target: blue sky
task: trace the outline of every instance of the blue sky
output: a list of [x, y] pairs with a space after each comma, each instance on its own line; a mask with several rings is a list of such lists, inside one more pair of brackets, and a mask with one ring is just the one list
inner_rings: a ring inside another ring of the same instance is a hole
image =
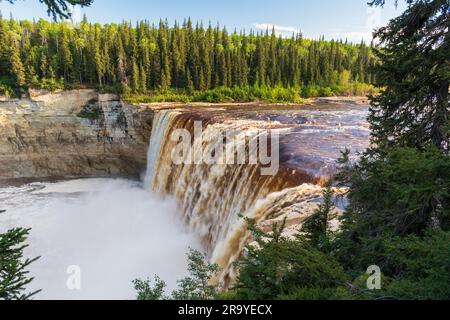
[[[91, 21], [104, 23], [128, 20], [134, 21], [144, 19], [156, 22], [161, 18], [167, 18], [171, 22], [189, 17], [196, 21], [212, 22], [214, 25], [219, 22], [231, 31], [235, 28], [239, 30], [246, 29], [265, 29], [274, 25], [279, 34], [288, 35], [295, 31], [301, 30], [307, 38], [317, 38], [324, 34], [327, 39], [335, 38], [348, 39], [352, 41], [359, 41], [363, 38], [367, 41], [371, 41], [371, 30], [376, 27], [384, 25], [392, 18], [399, 15], [404, 8], [401, 6], [396, 9], [393, 4], [393, 0], [384, 9], [374, 9], [367, 6], [367, 0], [222, 0], [95, 0], [91, 7], [82, 9], [74, 8], [74, 19], [79, 20], [85, 12]], [[18, 0], [14, 6], [0, 0], [0, 9], [4, 17], [9, 17], [11, 12], [16, 19], [48, 18], [45, 7], [36, 0]]]

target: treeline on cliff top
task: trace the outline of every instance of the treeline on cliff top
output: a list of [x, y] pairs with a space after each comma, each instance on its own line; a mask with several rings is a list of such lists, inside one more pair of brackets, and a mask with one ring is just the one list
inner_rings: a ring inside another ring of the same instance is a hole
[[[195, 24], [189, 19], [181, 24], [175, 23], [173, 27], [162, 21], [156, 26], [146, 21], [138, 22], [135, 26], [128, 22], [101, 25], [89, 23], [86, 18], [80, 23], [37, 21], [19, 21], [0, 18], [0, 94], [12, 96], [20, 95], [24, 88], [31, 87], [53, 90], [92, 87], [109, 92], [145, 95], [158, 92], [175, 100], [184, 98], [172, 93], [197, 94], [208, 90], [221, 89], [203, 96], [202, 100], [250, 100], [254, 99], [271, 100], [289, 100], [294, 102], [300, 97], [318, 96], [363, 94], [373, 89], [374, 75], [369, 71], [376, 61], [370, 47], [363, 43], [356, 45], [342, 41], [308, 40], [300, 34], [293, 34], [291, 38], [278, 37], [273, 29], [256, 33], [235, 32], [230, 33], [224, 28]], [[223, 88], [234, 88], [233, 94], [223, 97]], [[237, 88], [244, 88], [244, 94], [237, 92]], [[283, 91], [289, 87], [293, 92]], [[278, 92], [272, 92], [272, 88], [277, 88]]]

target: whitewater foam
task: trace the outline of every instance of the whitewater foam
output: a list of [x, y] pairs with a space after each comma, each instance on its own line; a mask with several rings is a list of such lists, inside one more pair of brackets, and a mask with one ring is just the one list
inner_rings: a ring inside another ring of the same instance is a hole
[[[132, 285], [133, 279], [152, 277], [156, 274], [168, 282], [168, 289], [176, 288], [176, 280], [186, 276], [186, 253], [189, 247], [200, 248], [198, 239], [187, 231], [179, 220], [176, 204], [168, 198], [164, 200], [142, 188], [139, 183], [125, 180], [99, 179], [85, 179], [51, 183], [36, 183], [19, 187], [0, 188], [0, 209], [7, 211], [0, 215], [0, 233], [14, 227], [32, 228], [26, 252], [27, 257], [43, 256], [31, 266], [31, 273], [35, 278], [29, 290], [43, 289], [36, 299], [135, 299], [135, 294]], [[81, 291], [68, 291], [66, 284], [68, 277], [67, 270], [68, 266], [79, 266], [81, 271]]]

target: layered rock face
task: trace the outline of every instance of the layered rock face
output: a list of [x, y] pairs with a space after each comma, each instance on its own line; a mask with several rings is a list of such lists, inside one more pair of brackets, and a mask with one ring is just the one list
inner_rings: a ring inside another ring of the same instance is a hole
[[153, 112], [150, 108], [126, 105], [114, 95], [102, 95], [93, 90], [75, 90], [50, 94], [34, 92], [30, 94], [31, 98], [18, 100], [0, 101], [0, 182], [11, 179], [40, 179], [60, 177], [122, 176], [137, 177], [145, 171], [147, 152], [152, 126]]

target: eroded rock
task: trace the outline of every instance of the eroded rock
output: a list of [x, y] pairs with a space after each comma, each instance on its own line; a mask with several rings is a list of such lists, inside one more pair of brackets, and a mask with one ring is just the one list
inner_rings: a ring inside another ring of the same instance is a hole
[[[102, 95], [93, 90], [74, 90], [57, 93], [31, 92], [29, 99], [0, 101], [0, 180], [36, 178], [110, 176], [138, 177], [146, 168], [146, 154], [151, 133], [153, 111], [145, 107], [138, 107], [125, 104], [115, 95]], [[98, 117], [83, 117], [79, 114], [88, 106], [95, 106], [99, 111]]]

